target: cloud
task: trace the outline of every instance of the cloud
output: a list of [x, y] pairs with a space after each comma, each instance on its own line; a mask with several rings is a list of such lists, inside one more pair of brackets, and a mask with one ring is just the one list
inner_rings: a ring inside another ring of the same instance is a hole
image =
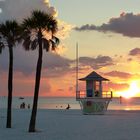
[[74, 61], [67, 58], [61, 56], [53, 53], [46, 53], [48, 54], [44, 55], [44, 59], [43, 68], [44, 69], [43, 74], [44, 77], [60, 77], [66, 75], [68, 73], [69, 73], [73, 71], [73, 67], [71, 67], [71, 66], [73, 62]]
[[127, 61], [130, 62], [134, 60], [132, 58], [128, 58]]
[[44, 62], [43, 66], [44, 68], [48, 68], [52, 69], [64, 67], [70, 67], [70, 63], [73, 61], [69, 59], [61, 56], [57, 54], [53, 53], [47, 53], [46, 56], [44, 51]]
[[69, 87], [68, 91], [69, 90], [70, 91], [74, 91], [75, 89], [75, 87], [71, 87], [73, 86]]
[[59, 33], [58, 31], [56, 35], [60, 38], [63, 39], [64, 39], [68, 37], [69, 37], [70, 32], [73, 28], [74, 26], [65, 22], [61, 20], [58, 20], [58, 27]]
[[[49, 0], [32, 0], [34, 1], [28, 0], [2, 0], [4, 1], [0, 1], [0, 22], [4, 22], [6, 20], [17, 19], [15, 20], [21, 21], [25, 18], [30, 16], [32, 10], [38, 9], [41, 10], [46, 11], [47, 13], [52, 15], [57, 18], [58, 14], [58, 11], [54, 8], [56, 7], [51, 6]], [[64, 39], [69, 36], [70, 31], [72, 30], [73, 26], [59, 19], [57, 19], [58, 23], [58, 31], [56, 35], [61, 39]]]
[[116, 91], [121, 91], [129, 88], [129, 84], [125, 83], [114, 83], [110, 82], [109, 84], [109, 88]]
[[44, 2], [48, 8], [49, 14], [50, 12], [53, 16], [57, 16], [58, 15], [58, 11], [52, 6], [50, 4], [49, 0], [44, 0]]
[[104, 73], [104, 75], [105, 75], [113, 77], [116, 77], [124, 79], [128, 79], [132, 77], [133, 76], [129, 73], [117, 71], [110, 71], [112, 72]]
[[[34, 86], [35, 82], [34, 78], [36, 78], [32, 75], [26, 76], [28, 75], [23, 75], [20, 73], [15, 72], [13, 76], [14, 76], [13, 83], [14, 88], [13, 89], [13, 96], [33, 96], [34, 92]], [[41, 80], [40, 89], [40, 93], [39, 93], [41, 96], [45, 96], [50, 94], [52, 90], [52, 86], [51, 88], [52, 83], [50, 82], [48, 78], [42, 78]], [[2, 73], [0, 73], [0, 95], [3, 96], [7, 96], [7, 88], [8, 84], [7, 79], [8, 81], [8, 76], [6, 72]]]
[[[75, 73], [75, 60], [72, 60], [65, 57], [63, 57], [55, 53], [48, 53], [45, 51], [44, 50], [43, 56], [42, 75], [42, 77], [52, 77], [50, 78], [56, 77], [60, 77], [65, 75], [69, 73]], [[36, 66], [38, 54], [38, 51], [23, 51], [22, 47], [20, 46], [16, 47], [18, 48], [14, 48], [14, 71], [17, 73], [22, 73], [22, 74], [27, 76], [32, 75], [34, 75], [36, 70]], [[92, 57], [80, 57], [79, 60], [79, 71], [80, 71], [88, 67], [89, 67], [96, 70], [101, 68], [104, 67], [114, 65], [112, 58], [108, 56], [102, 56], [100, 55], [94, 58]], [[0, 56], [0, 71], [3, 72], [7, 71], [8, 69], [8, 51], [6, 47], [4, 51], [3, 49], [3, 53]]]
[[132, 49], [129, 53], [129, 55], [134, 56], [140, 56], [140, 48], [136, 48]]
[[[51, 6], [49, 0], [32, 0], [34, 1], [28, 0], [0, 0], [0, 22], [4, 22], [6, 20], [16, 19], [17, 20], [20, 22], [22, 22], [23, 19], [30, 16], [32, 10], [38, 9], [41, 10], [45, 11], [50, 14], [54, 16], [56, 19], [58, 23], [58, 33], [57, 31], [56, 35], [60, 40], [63, 39], [67, 38], [69, 36], [70, 32], [71, 31], [73, 27], [72, 25], [65, 22], [57, 18], [58, 14], [58, 11], [54, 8], [56, 7]], [[64, 47], [61, 47], [62, 45], [60, 41], [60, 47], [59, 52], [61, 52], [65, 51]]]
[[[0, 13], [0, 22], [3, 22], [8, 19], [9, 20], [14, 18], [20, 21], [21, 20], [24, 18], [28, 17], [33, 9], [38, 9], [43, 10], [49, 13], [50, 13], [56, 17], [58, 15], [58, 11], [50, 4], [49, 0], [32, 0], [34, 1], [28, 0], [0, 0], [0, 9], [2, 9]], [[36, 51], [24, 52], [21, 45], [18, 45], [17, 48], [14, 49], [14, 69], [16, 72], [20, 72], [26, 75], [33, 74], [31, 73], [35, 72], [36, 67], [36, 63], [38, 54], [37, 49]], [[46, 70], [51, 71], [52, 70], [58, 74], [57, 71], [61, 72], [59, 71], [63, 70], [64, 71], [69, 68], [70, 64], [71, 63], [69, 59], [62, 57], [59, 55], [51, 53], [48, 53], [44, 52], [43, 65], [43, 69], [48, 69]], [[57, 19], [58, 21], [58, 25], [59, 29], [57, 35], [60, 39], [63, 39], [68, 36], [70, 31], [72, 27], [71, 25], [59, 19]], [[5, 48], [0, 56], [0, 71], [6, 71], [8, 68], [8, 60], [9, 56], [7, 48]], [[64, 50], [65, 52], [65, 45], [60, 42], [60, 44], [57, 50], [59, 54], [63, 53]]]
[[98, 28], [94, 25], [91, 25], [88, 24], [84, 25], [80, 27], [75, 27], [74, 29], [77, 31], [85, 31], [92, 30], [96, 30]]
[[0, 1], [0, 6], [1, 4], [0, 8], [2, 9], [2, 13], [0, 15], [0, 21], [3, 21], [9, 19], [14, 19], [12, 18], [16, 19], [21, 20], [21, 19], [26, 17], [29, 16], [31, 11], [35, 9], [40, 9], [45, 11], [49, 13], [49, 14], [56, 15], [57, 15], [57, 12], [55, 8], [51, 6], [50, 7], [49, 1], [41, 0], [32, 0], [34, 1], [28, 0], [6, 0], [4, 1]]
[[80, 57], [79, 60], [80, 64], [84, 66], [90, 66], [94, 69], [100, 69], [100, 68], [112, 65], [114, 65], [113, 60], [111, 57], [107, 56], [104, 56], [100, 55], [95, 58], [91, 57]]
[[[14, 48], [14, 71], [23, 73], [25, 75], [30, 75], [36, 71], [36, 66], [38, 54], [38, 51], [23, 51], [22, 47], [20, 46], [16, 48]], [[44, 69], [51, 72], [52, 74], [52, 72], [56, 75], [60, 75], [61, 71], [63, 72], [69, 69], [71, 64], [73, 61], [67, 58], [66, 58], [54, 53], [48, 53], [45, 51], [44, 50], [43, 57], [43, 64], [42, 69]], [[7, 71], [8, 67], [8, 50], [6, 47], [4, 51], [3, 49], [3, 53], [0, 56], [0, 71]]]
[[[14, 71], [19, 72], [20, 72], [26, 75], [28, 74], [30, 75], [34, 70], [36, 66], [35, 67], [36, 63], [35, 60], [37, 60], [37, 53], [34, 52], [36, 51], [25, 52], [22, 47], [23, 46], [19, 46], [15, 48], [14, 47], [14, 51], [13, 56], [14, 54], [13, 62], [14, 60], [13, 65]], [[0, 56], [0, 67], [1, 67], [0, 71], [4, 71], [3, 72], [8, 70], [9, 63], [8, 65], [9, 57], [8, 48], [6, 47], [3, 51], [3, 52]]]
[[90, 31], [95, 30], [103, 32], [108, 32], [108, 31], [110, 32], [119, 33], [125, 36], [132, 37], [140, 37], [140, 32], [139, 28], [140, 24], [140, 14], [126, 13], [122, 12], [124, 13], [121, 13], [119, 17], [115, 17], [110, 19], [108, 23], [104, 23], [100, 26], [96, 26], [92, 24], [91, 25], [87, 24], [80, 27], [76, 27], [75, 30], [80, 31]]

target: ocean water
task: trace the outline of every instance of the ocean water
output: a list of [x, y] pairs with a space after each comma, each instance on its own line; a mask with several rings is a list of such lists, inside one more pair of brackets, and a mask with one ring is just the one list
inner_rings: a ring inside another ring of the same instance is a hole
[[[72, 109], [80, 109], [80, 105], [78, 101], [73, 97], [39, 97], [38, 104], [38, 108], [43, 109], [64, 109], [66, 108], [69, 103], [71, 108]], [[108, 107], [108, 110], [140, 110], [140, 98], [131, 98], [127, 99], [123, 97], [120, 104], [120, 98], [113, 98]], [[24, 102], [25, 104], [26, 109], [28, 105], [29, 104], [32, 108], [33, 97], [25, 97], [22, 99], [21, 99], [18, 97], [14, 97], [12, 103], [12, 107], [15, 108], [20, 108], [20, 104]], [[0, 108], [7, 108], [7, 97], [0, 97]]]

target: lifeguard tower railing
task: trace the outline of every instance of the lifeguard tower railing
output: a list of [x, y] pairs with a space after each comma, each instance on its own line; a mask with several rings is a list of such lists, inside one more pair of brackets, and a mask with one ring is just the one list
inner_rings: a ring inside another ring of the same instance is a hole
[[85, 99], [95, 99], [93, 98], [98, 99], [110, 99], [114, 96], [113, 95], [112, 91], [102, 91], [102, 95], [101, 96], [97, 96], [87, 97], [86, 94], [86, 90], [82, 90], [84, 91], [76, 91], [76, 100]]

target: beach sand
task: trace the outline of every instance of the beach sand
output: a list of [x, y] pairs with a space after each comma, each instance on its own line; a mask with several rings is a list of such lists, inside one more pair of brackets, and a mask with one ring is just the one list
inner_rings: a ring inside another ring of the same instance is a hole
[[109, 111], [104, 115], [82, 115], [82, 112], [79, 110], [46, 110], [40, 109], [38, 110], [36, 127], [38, 131], [39, 132], [33, 133], [28, 133], [28, 129], [31, 112], [31, 110], [29, 109], [14, 109], [13, 112], [12, 127], [11, 129], [7, 129], [5, 128], [6, 120], [6, 109], [0, 109], [0, 139], [5, 140], [140, 140], [140, 111]]

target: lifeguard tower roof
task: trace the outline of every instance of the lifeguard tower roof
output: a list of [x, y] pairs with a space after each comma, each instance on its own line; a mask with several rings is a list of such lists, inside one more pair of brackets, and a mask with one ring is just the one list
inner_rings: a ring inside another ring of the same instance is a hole
[[90, 74], [83, 78], [78, 79], [82, 81], [92, 80], [95, 81], [93, 80], [98, 81], [109, 81], [109, 79], [107, 79], [101, 76], [94, 71], [90, 73]]

